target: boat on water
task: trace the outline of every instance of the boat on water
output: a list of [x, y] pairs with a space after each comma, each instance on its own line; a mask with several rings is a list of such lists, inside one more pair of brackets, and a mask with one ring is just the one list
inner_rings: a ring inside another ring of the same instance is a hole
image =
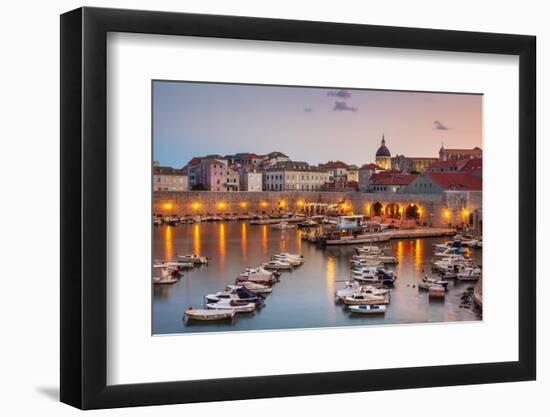
[[341, 300], [347, 305], [365, 305], [376, 304], [380, 305], [389, 303], [389, 299], [383, 295], [374, 295], [361, 292], [352, 294], [351, 296], [346, 296]]
[[283, 222], [272, 225], [271, 228], [274, 229], [283, 230], [292, 229], [296, 227], [297, 226], [293, 224], [289, 224], [288, 222]]
[[214, 294], [208, 294], [204, 296], [207, 302], [214, 303], [225, 300], [230, 300], [252, 302], [256, 303], [257, 306], [263, 304], [264, 297], [251, 291], [244, 287], [240, 287], [235, 289], [220, 291]]
[[385, 295], [389, 293], [388, 289], [381, 288], [377, 288], [374, 286], [367, 285], [363, 285], [356, 281], [346, 281], [346, 285], [344, 289], [337, 290], [335, 293], [335, 297], [337, 301], [358, 292], [363, 292], [367, 294], [378, 295]]
[[361, 282], [370, 283], [374, 284], [379, 283], [390, 286], [393, 285], [397, 277], [393, 271], [387, 270], [383, 268], [372, 268], [370, 267], [362, 269], [352, 270], [352, 278], [357, 281]]
[[457, 274], [456, 278], [461, 281], [473, 281], [478, 280], [481, 276], [481, 269], [479, 268], [471, 267], [467, 267]]
[[253, 292], [257, 294], [268, 294], [272, 292], [272, 287], [265, 285], [259, 284], [252, 282], [248, 281], [244, 281], [237, 285], [228, 285], [226, 286], [226, 290], [235, 290], [244, 287]]
[[159, 218], [154, 218], [153, 221], [153, 225], [156, 226], [161, 226], [162, 222], [163, 221]]
[[446, 249], [441, 251], [437, 251], [434, 255], [436, 257], [442, 258], [455, 256], [458, 255], [463, 255], [466, 251], [462, 248], [453, 247], [449, 247]]
[[176, 256], [178, 260], [179, 261], [183, 262], [187, 262], [195, 264], [208, 264], [208, 258], [205, 256], [201, 256], [197, 254], [186, 254], [184, 255], [178, 255]]
[[430, 278], [426, 276], [418, 283], [418, 288], [420, 289], [429, 290], [430, 287], [434, 285], [442, 286], [443, 288], [447, 289], [447, 287], [449, 282], [448, 281], [434, 278]]
[[303, 261], [303, 259], [289, 256], [286, 256], [281, 254], [277, 254], [272, 256], [272, 260], [280, 261], [288, 263], [292, 265], [293, 266], [298, 266], [302, 265]]
[[153, 264], [154, 268], [175, 268], [179, 270], [186, 269], [190, 269], [194, 267], [194, 264], [190, 262], [166, 261], [168, 260], [155, 260]]
[[279, 260], [273, 260], [263, 264], [263, 268], [270, 270], [292, 270], [293, 266], [289, 263], [285, 261]]
[[347, 308], [353, 313], [366, 314], [384, 314], [386, 310], [386, 306], [384, 305], [370, 304], [372, 305], [351, 305]]
[[396, 257], [387, 255], [354, 255], [351, 261], [353, 264], [353, 262], [360, 263], [364, 261], [372, 261], [384, 264], [397, 264], [398, 262]]
[[272, 285], [278, 281], [278, 277], [274, 274], [270, 274], [250, 273], [252, 272], [246, 273], [246, 272], [239, 275], [236, 279], [236, 284], [241, 284], [247, 282], [263, 285], [268, 285], [268, 286]]
[[206, 305], [207, 309], [216, 310], [231, 310], [238, 313], [253, 312], [256, 308], [256, 304], [252, 302], [245, 302], [233, 300], [224, 300], [214, 303], [207, 303]]
[[160, 285], [173, 284], [177, 282], [178, 280], [178, 278], [172, 276], [169, 276], [165, 277], [154, 277], [152, 278], [153, 284]]
[[355, 249], [358, 255], [382, 255], [383, 253], [383, 249], [378, 246], [370, 245], [365, 245], [363, 246], [358, 247]]
[[184, 312], [188, 319], [196, 320], [201, 321], [211, 321], [230, 320], [234, 319], [236, 315], [236, 311], [232, 310], [203, 309], [193, 309], [190, 307]]
[[316, 221], [309, 219], [305, 221], [297, 224], [298, 228], [315, 228], [319, 226], [319, 225]]
[[154, 271], [159, 271], [160, 275], [153, 276], [152, 280], [153, 284], [163, 285], [166, 284], [172, 284], [176, 283], [181, 276], [181, 273], [177, 269], [164, 267], [154, 267]]

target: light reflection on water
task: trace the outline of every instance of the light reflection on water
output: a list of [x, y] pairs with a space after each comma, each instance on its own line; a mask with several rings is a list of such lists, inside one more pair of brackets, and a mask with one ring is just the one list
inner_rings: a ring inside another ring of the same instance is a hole
[[[426, 272], [430, 276], [430, 262], [433, 255], [433, 244], [442, 242], [446, 239], [413, 239], [387, 242], [383, 244], [391, 249], [388, 253], [397, 257], [399, 263], [393, 268], [398, 276], [391, 303], [384, 316], [367, 316], [351, 317], [348, 309], [334, 303], [334, 291], [343, 287], [350, 274], [349, 259], [353, 253], [354, 247], [331, 247], [324, 249], [300, 240], [300, 230], [295, 229], [280, 231], [264, 225], [258, 226], [243, 222], [227, 222], [155, 227], [154, 232], [153, 258], [171, 259], [177, 254], [193, 252], [210, 257], [209, 266], [196, 268], [188, 272], [174, 285], [154, 287], [153, 312], [154, 333], [165, 333], [327, 327], [356, 325], [431, 322], [444, 321], [480, 320], [472, 310], [460, 308], [460, 294], [473, 283], [451, 283], [445, 301], [430, 302], [427, 294], [414, 287]], [[232, 323], [188, 323], [182, 320], [183, 312], [190, 305], [202, 309], [204, 295], [222, 290], [225, 285], [233, 283], [237, 275], [247, 267], [254, 267], [268, 260], [270, 256], [281, 251], [304, 254], [305, 263], [292, 272], [283, 274], [279, 283], [274, 286], [273, 293], [267, 297], [265, 308], [252, 314], [241, 315]], [[481, 252], [473, 249], [472, 254], [477, 263], [481, 263]]]

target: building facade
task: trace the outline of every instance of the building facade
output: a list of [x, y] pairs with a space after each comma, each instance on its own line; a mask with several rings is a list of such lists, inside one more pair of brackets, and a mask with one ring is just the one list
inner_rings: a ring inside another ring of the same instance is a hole
[[317, 167], [311, 166], [305, 162], [289, 161], [284, 162], [280, 162], [264, 170], [263, 175], [263, 187], [264, 191], [316, 191], [321, 190], [323, 185], [328, 181], [328, 172]]
[[439, 159], [442, 161], [459, 160], [479, 158], [482, 158], [482, 152], [481, 148], [477, 147], [470, 149], [447, 149], [442, 146], [439, 152]]
[[373, 174], [370, 179], [367, 189], [367, 192], [380, 192], [401, 193], [405, 191], [407, 187], [417, 176], [413, 174], [407, 174], [391, 171], [385, 171], [379, 173]]
[[397, 155], [391, 158], [391, 164], [393, 170], [397, 170], [406, 173], [417, 173], [421, 172], [425, 170], [436, 161], [439, 161], [439, 159], [434, 157], [408, 157], [404, 155]]
[[153, 191], [189, 191], [188, 181], [188, 177], [184, 169], [177, 169], [169, 167], [155, 165], [153, 168]]
[[240, 173], [240, 190], [242, 191], [259, 192], [263, 190], [263, 173], [256, 171], [243, 169]]
[[482, 191], [482, 183], [481, 178], [474, 176], [469, 173], [457, 172], [425, 172], [418, 175], [407, 187], [405, 192], [412, 194], [439, 194], [448, 191]]

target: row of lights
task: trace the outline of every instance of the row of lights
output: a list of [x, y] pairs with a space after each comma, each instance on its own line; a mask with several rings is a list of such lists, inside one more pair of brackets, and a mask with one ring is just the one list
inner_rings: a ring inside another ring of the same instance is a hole
[[[225, 209], [230, 205], [227, 203], [222, 201], [215, 204], [218, 209]], [[191, 203], [191, 207], [193, 210], [197, 210], [201, 208], [202, 204], [198, 202]], [[277, 201], [277, 207], [281, 208], [285, 208], [287, 206], [287, 202], [283, 200]], [[174, 207], [172, 203], [164, 203], [162, 207], [166, 210], [170, 210]], [[271, 203], [264, 201], [260, 201], [259, 206], [263, 208], [268, 207]], [[249, 205], [249, 203], [244, 201], [239, 203], [239, 208], [247, 208]], [[300, 200], [301, 201], [296, 202], [296, 206], [300, 207], [304, 206], [305, 202]]]
[[[224, 202], [218, 202], [215, 206], [219, 209], [223, 209], [227, 208], [228, 204]], [[193, 210], [198, 210], [202, 205], [198, 202], [193, 202], [191, 206]], [[162, 207], [166, 210], [170, 210], [174, 207], [172, 203], [165, 203]], [[443, 213], [444, 217], [448, 219], [451, 217], [451, 212], [449, 209], [445, 209]], [[277, 204], [278, 207], [283, 208], [287, 205], [286, 201], [280, 200]], [[463, 209], [461, 213], [463, 217], [468, 217], [470, 213], [467, 209]], [[341, 207], [345, 210], [351, 209], [351, 205], [345, 202]], [[258, 204], [263, 208], [268, 207], [269, 203], [265, 201], [262, 201]], [[249, 204], [248, 202], [240, 202], [239, 207], [243, 208], [247, 208]], [[301, 199], [295, 204], [299, 207], [303, 207], [305, 203]], [[422, 215], [423, 211], [421, 207], [418, 207], [417, 209], [420, 216]], [[403, 215], [403, 207], [399, 207], [399, 214]], [[368, 211], [372, 205], [366, 203], [366, 210]], [[415, 205], [411, 202], [410, 207], [412, 207]]]

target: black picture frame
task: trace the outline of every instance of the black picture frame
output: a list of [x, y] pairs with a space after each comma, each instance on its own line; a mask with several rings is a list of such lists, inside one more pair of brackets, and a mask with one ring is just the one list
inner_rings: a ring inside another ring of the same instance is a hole
[[[92, 8], [84, 7], [61, 15], [61, 358], [61, 401], [82, 409], [122, 407], [336, 393], [533, 380], [536, 376], [536, 133], [536, 38], [532, 36], [288, 20], [163, 12]], [[514, 55], [519, 56], [519, 291], [519, 361], [508, 362], [265, 376], [107, 386], [107, 281], [107, 170], [106, 49], [108, 32], [120, 32], [328, 44]]]

